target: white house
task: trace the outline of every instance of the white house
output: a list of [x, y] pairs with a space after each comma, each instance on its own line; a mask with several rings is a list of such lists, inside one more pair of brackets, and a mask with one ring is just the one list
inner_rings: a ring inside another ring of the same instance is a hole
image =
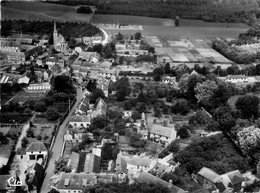
[[162, 82], [165, 84], [172, 84], [170, 85], [176, 84], [176, 77], [174, 77], [166, 76], [162, 78]]
[[225, 82], [236, 84], [247, 84], [248, 82], [248, 77], [244, 75], [229, 75], [225, 77]]
[[124, 118], [131, 117], [133, 112], [134, 111], [128, 110], [129, 111], [125, 110], [123, 111], [124, 115]]
[[73, 127], [77, 128], [84, 127], [86, 128], [90, 126], [90, 123], [91, 119], [89, 115], [79, 115], [77, 114], [72, 116], [70, 121], [69, 124]]
[[174, 127], [173, 125], [169, 127], [165, 127], [160, 125], [154, 124], [151, 129], [149, 133], [150, 139], [152, 139], [154, 142], [168, 145], [175, 140], [177, 136], [177, 132], [176, 132]]
[[30, 84], [27, 88], [28, 91], [32, 91], [45, 92], [51, 90], [51, 85], [48, 83], [41, 83], [39, 84]]
[[47, 149], [43, 143], [44, 142], [34, 142], [32, 143], [27, 147], [26, 152], [27, 157], [28, 155], [28, 160], [37, 160], [41, 158], [44, 159], [46, 158], [48, 154], [48, 150]]

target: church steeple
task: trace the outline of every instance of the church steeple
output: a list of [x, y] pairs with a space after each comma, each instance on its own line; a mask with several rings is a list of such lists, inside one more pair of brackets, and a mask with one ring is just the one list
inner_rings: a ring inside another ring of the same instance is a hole
[[53, 44], [55, 47], [57, 42], [56, 41], [58, 37], [58, 33], [56, 27], [56, 22], [54, 22], [54, 26], [53, 35]]

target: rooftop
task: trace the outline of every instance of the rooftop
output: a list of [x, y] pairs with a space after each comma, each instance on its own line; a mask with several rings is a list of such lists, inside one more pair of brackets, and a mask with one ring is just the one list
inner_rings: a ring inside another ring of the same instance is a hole
[[47, 149], [43, 143], [44, 142], [34, 142], [32, 143], [27, 147], [26, 152], [31, 152], [40, 151], [44, 152], [42, 151], [47, 151]]
[[222, 179], [222, 177], [218, 174], [212, 170], [208, 168], [204, 167], [198, 172], [199, 175], [205, 178], [213, 183], [216, 183], [221, 181]]
[[174, 128], [173, 126], [173, 128], [165, 127], [160, 125], [154, 124], [151, 129], [150, 132], [150, 133], [163, 136], [168, 137], [169, 137], [175, 132], [176, 132]]

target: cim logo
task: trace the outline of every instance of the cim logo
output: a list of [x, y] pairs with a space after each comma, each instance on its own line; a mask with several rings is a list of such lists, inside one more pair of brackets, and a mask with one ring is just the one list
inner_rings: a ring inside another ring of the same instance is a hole
[[22, 183], [20, 179], [18, 178], [20, 177], [12, 177], [14, 176], [10, 177], [7, 181], [8, 185], [11, 187], [22, 186]]

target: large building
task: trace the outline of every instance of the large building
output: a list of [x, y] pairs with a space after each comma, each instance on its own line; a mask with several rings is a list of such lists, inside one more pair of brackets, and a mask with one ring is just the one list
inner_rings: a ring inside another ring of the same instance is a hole
[[53, 39], [53, 44], [55, 49], [60, 52], [64, 52], [67, 51], [68, 47], [67, 43], [62, 35], [58, 33], [57, 29], [56, 28], [56, 23], [54, 23]]

